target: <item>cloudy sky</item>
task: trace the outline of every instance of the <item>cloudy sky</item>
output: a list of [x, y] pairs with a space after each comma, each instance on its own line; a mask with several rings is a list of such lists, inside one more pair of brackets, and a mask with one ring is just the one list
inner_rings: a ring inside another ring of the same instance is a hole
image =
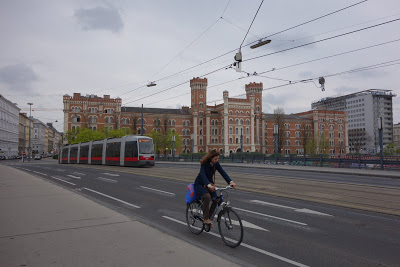
[[[125, 106], [176, 108], [190, 104], [190, 91], [189, 80], [194, 77], [208, 77], [208, 87], [207, 101], [211, 105], [221, 103], [222, 92], [227, 89], [231, 97], [244, 94], [245, 83], [262, 81], [265, 89], [272, 88], [263, 92], [263, 111], [271, 114], [276, 107], [283, 107], [287, 114], [309, 110], [313, 101], [326, 97], [347, 94], [369, 89], [388, 89], [400, 95], [400, 21], [400, 2], [396, 0], [342, 0], [330, 1], [310, 0], [300, 1], [296, 0], [264, 1], [246, 39], [244, 37], [262, 0], [214, 0], [192, 1], [183, 0], [157, 1], [118, 0], [110, 1], [82, 0], [55, 1], [41, 0], [28, 1], [16, 0], [0, 0], [0, 30], [1, 36], [0, 61], [0, 93], [20, 107], [24, 113], [29, 110], [26, 102], [33, 102], [33, 116], [45, 122], [58, 122], [54, 124], [59, 131], [63, 131], [62, 95], [75, 93], [104, 95], [109, 94], [112, 98], [121, 97]], [[254, 75], [236, 72], [230, 65], [234, 62], [233, 57], [244, 39], [242, 50], [243, 57], [242, 70]], [[247, 44], [268, 36], [272, 40], [270, 44], [251, 50]], [[400, 97], [393, 98], [394, 114], [394, 123], [400, 122]], [[295, 26], [360, 2], [357, 5], [298, 27]], [[310, 82], [298, 82], [321, 77], [326, 78], [325, 91], [320, 90], [317, 79]], [[375, 66], [363, 71], [330, 76], [339, 73], [369, 66]], [[158, 86], [148, 88], [144, 85], [154, 80]], [[301, 45], [305, 46], [283, 51]]]

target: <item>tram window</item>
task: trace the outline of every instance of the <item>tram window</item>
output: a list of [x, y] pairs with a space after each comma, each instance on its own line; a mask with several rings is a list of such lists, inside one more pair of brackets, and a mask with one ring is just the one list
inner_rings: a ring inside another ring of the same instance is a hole
[[112, 143], [108, 143], [107, 146], [106, 153], [106, 157], [120, 157], [120, 151], [121, 143], [119, 142], [114, 142]]
[[153, 141], [150, 139], [139, 139], [139, 153], [142, 154], [154, 154], [154, 150]]
[[70, 158], [76, 158], [77, 156], [78, 148], [77, 147], [73, 147], [72, 149], [71, 147], [70, 154]]
[[102, 153], [103, 145], [101, 144], [96, 144], [92, 146], [92, 152], [91, 156], [94, 157], [102, 157]]
[[125, 157], [138, 157], [137, 141], [129, 141], [125, 143]]
[[88, 157], [89, 146], [87, 145], [85, 146], [81, 146], [80, 153], [80, 157]]
[[68, 156], [68, 148], [64, 148], [62, 151], [63, 158], [67, 158]]

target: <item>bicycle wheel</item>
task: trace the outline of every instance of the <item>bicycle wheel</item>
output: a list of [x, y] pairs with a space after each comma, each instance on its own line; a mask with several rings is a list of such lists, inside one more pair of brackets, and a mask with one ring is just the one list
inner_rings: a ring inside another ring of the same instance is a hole
[[194, 234], [198, 235], [199, 234], [203, 232], [204, 228], [203, 220], [202, 203], [198, 201], [196, 201], [190, 204], [187, 204], [186, 213], [186, 221], [190, 231]]
[[243, 234], [244, 232], [242, 222], [240, 218], [236, 212], [230, 208], [225, 208], [219, 213], [218, 218], [218, 226], [219, 232], [223, 241], [229, 246], [233, 248], [239, 246], [243, 239]]

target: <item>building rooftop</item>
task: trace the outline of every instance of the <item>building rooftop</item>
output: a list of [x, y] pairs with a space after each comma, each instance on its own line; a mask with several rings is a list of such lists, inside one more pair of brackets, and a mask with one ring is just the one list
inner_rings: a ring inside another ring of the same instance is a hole
[[319, 100], [313, 101], [312, 104], [332, 100], [339, 100], [351, 97], [355, 97], [364, 95], [368, 95], [370, 94], [375, 95], [390, 96], [394, 97], [397, 95], [393, 93], [392, 94], [392, 90], [378, 89], [368, 89], [370, 90], [366, 90], [350, 94], [339, 96], [334, 96], [323, 98]]
[[188, 109], [177, 109], [157, 108], [144, 108], [142, 109], [141, 107], [121, 107], [121, 112], [133, 112], [140, 113], [143, 109], [143, 114], [144, 113], [166, 114], [185, 115], [190, 115], [190, 113]]

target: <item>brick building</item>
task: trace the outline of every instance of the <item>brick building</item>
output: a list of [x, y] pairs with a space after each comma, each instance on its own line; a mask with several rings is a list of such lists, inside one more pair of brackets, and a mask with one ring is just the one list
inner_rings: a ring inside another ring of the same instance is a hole
[[[226, 154], [240, 151], [241, 147], [240, 140], [243, 134], [243, 151], [250, 152], [274, 153], [274, 141], [273, 130], [275, 122], [275, 114], [262, 114], [262, 99], [263, 83], [250, 83], [245, 85], [246, 98], [230, 98], [228, 90], [223, 92], [223, 103], [212, 106], [207, 105], [207, 78], [194, 78], [190, 81], [191, 93], [191, 106], [178, 109], [146, 108], [136, 107], [121, 107], [121, 98], [112, 99], [107, 94], [103, 98], [93, 95], [82, 96], [75, 92], [73, 97], [67, 95], [63, 96], [64, 104], [64, 132], [83, 127], [93, 129], [108, 127], [113, 129], [126, 128], [132, 129], [138, 134], [149, 133], [154, 129], [162, 133], [173, 129], [179, 134], [183, 141], [183, 147], [175, 153], [205, 152], [214, 149]], [[284, 115], [285, 126], [284, 143], [281, 153], [290, 154], [302, 154], [304, 150], [304, 135], [310, 138], [324, 134], [330, 141], [329, 151], [333, 153], [346, 152], [347, 145], [346, 141], [347, 115], [344, 111], [331, 111], [314, 110], [296, 114]], [[143, 111], [143, 130], [141, 120]]]

